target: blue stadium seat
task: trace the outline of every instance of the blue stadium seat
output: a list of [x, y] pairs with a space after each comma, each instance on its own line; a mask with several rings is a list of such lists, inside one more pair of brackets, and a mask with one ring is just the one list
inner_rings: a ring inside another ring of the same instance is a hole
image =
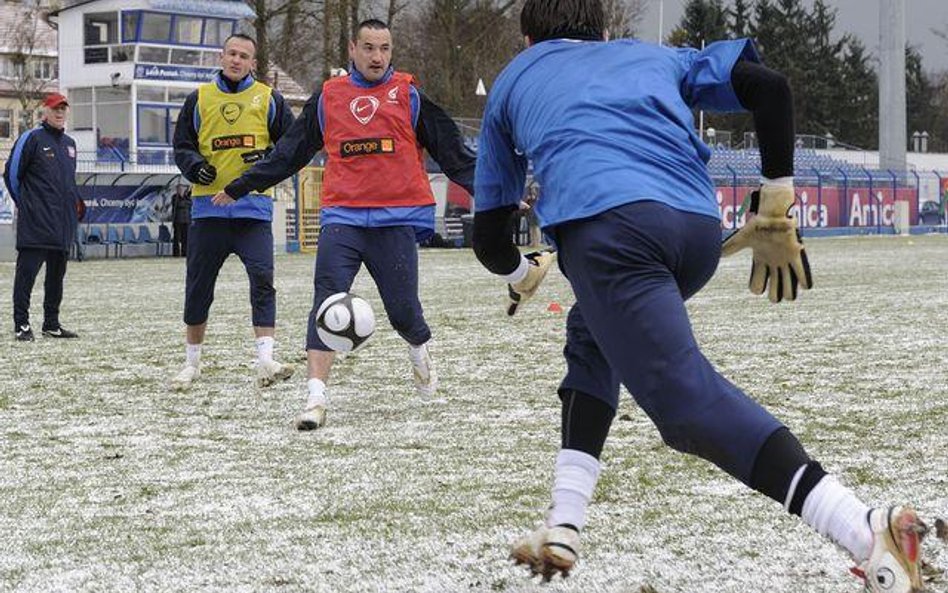
[[[161, 242], [152, 236], [149, 226], [145, 225], [140, 225], [138, 235], [140, 243], [154, 245], [155, 247], [155, 256], [161, 256]], [[159, 232], [160, 234], [160, 227]]]
[[124, 225], [122, 232], [122, 243], [127, 244], [135, 244], [140, 242], [139, 238], [136, 235], [134, 227], [130, 225]]
[[113, 252], [116, 257], [123, 257], [123, 251], [124, 243], [120, 237], [117, 228], [114, 226], [108, 225], [106, 235], [108, 244], [113, 245]]

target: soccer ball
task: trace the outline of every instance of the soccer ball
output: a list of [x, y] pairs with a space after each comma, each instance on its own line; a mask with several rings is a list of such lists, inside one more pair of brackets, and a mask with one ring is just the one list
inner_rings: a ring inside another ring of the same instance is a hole
[[316, 327], [317, 335], [324, 344], [336, 352], [350, 352], [362, 346], [374, 332], [375, 326], [375, 319], [373, 311], [369, 303], [355, 294], [343, 292], [334, 294], [325, 299], [318, 309], [316, 316]]

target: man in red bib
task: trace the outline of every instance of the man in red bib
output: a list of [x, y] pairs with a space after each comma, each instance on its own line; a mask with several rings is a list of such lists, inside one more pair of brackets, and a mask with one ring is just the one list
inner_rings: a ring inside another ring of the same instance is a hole
[[326, 383], [335, 355], [317, 336], [315, 320], [319, 305], [331, 294], [348, 291], [363, 262], [376, 283], [391, 324], [408, 343], [415, 387], [419, 394], [433, 396], [438, 385], [428, 346], [432, 334], [425, 320], [418, 295], [418, 242], [434, 234], [435, 203], [425, 168], [425, 148], [449, 178], [473, 194], [474, 154], [465, 146], [459, 130], [447, 114], [418, 90], [414, 77], [391, 68], [392, 36], [386, 23], [373, 19], [361, 22], [349, 44], [350, 74], [328, 80], [307, 102], [295, 123], [276, 145], [273, 153], [224, 188], [215, 201], [271, 186], [299, 171], [324, 147], [327, 155], [320, 215], [321, 225], [315, 270], [315, 289], [307, 336], [308, 374], [308, 399], [296, 425], [299, 430], [313, 430], [325, 424], [327, 402]]

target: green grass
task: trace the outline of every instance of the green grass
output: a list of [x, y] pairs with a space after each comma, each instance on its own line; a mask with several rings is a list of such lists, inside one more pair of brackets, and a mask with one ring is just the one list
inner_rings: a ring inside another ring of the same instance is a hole
[[[378, 331], [366, 349], [337, 363], [331, 379], [329, 424], [321, 431], [300, 435], [290, 425], [305, 396], [303, 376], [264, 391], [255, 388], [246, 276], [232, 257], [219, 278], [204, 354], [204, 376], [186, 395], [168, 391], [167, 382], [183, 362], [183, 260], [88, 261], [69, 266], [62, 318], [82, 339], [0, 344], [0, 591], [210, 591], [425, 592], [484, 591], [833, 593], [859, 590], [843, 555], [792, 517], [703, 461], [668, 450], [647, 418], [626, 394], [603, 456], [604, 468], [584, 534], [582, 559], [572, 578], [542, 588], [506, 562], [508, 543], [542, 518], [559, 441], [559, 403], [554, 393], [565, 367], [561, 356], [565, 314], [546, 312], [547, 303], [571, 304], [570, 287], [553, 271], [538, 299], [512, 320], [503, 315], [503, 285], [477, 265], [470, 251], [422, 251], [421, 297], [436, 339], [433, 351], [443, 387], [433, 402], [414, 396], [406, 346], [387, 325], [379, 298], [367, 274], [359, 274], [354, 290], [369, 299], [380, 319]], [[948, 505], [948, 392], [945, 357], [948, 348], [948, 236], [828, 239], [808, 241], [817, 286], [794, 304], [775, 306], [746, 292], [748, 256], [725, 260], [713, 281], [688, 304], [698, 341], [715, 366], [790, 426], [816, 458], [873, 504], [912, 501], [927, 516], [944, 516]], [[278, 358], [304, 367], [305, 325], [312, 295], [312, 257], [278, 256]], [[948, 564], [942, 543], [931, 537], [924, 551], [936, 568]], [[8, 303], [14, 266], [0, 263], [0, 276]], [[42, 322], [42, 281], [33, 295], [34, 324]]]

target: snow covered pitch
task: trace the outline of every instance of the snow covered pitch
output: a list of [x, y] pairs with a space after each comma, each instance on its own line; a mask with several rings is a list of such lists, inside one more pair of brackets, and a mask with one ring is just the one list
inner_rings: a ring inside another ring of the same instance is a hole
[[[433, 352], [442, 387], [435, 402], [415, 397], [406, 347], [388, 325], [378, 295], [364, 270], [352, 290], [369, 299], [379, 316], [378, 330], [367, 347], [337, 364], [330, 386], [331, 407], [326, 428], [299, 434], [290, 425], [304, 400], [302, 375], [263, 391], [254, 388], [247, 280], [236, 257], [228, 260], [218, 284], [203, 357], [203, 376], [186, 395], [170, 393], [165, 384], [183, 362], [183, 259], [70, 262], [61, 320], [82, 339], [14, 343], [10, 318], [0, 341], [0, 591], [298, 592], [525, 592], [694, 593], [854, 593], [861, 589], [844, 555], [765, 497], [751, 492], [709, 464], [669, 450], [627, 395], [610, 436], [578, 567], [568, 580], [541, 587], [507, 562], [508, 543], [537, 522], [546, 504], [559, 433], [559, 410], [555, 390], [564, 367], [560, 352], [571, 291], [558, 271], [551, 272], [539, 297], [511, 319], [504, 314], [504, 286], [477, 265], [470, 250], [428, 250], [421, 252], [422, 301], [435, 334]], [[808, 239], [815, 285], [795, 303], [776, 306], [748, 292], [749, 254], [724, 261], [716, 277], [689, 305], [699, 342], [715, 365], [787, 423], [828, 470], [838, 473], [870, 503], [912, 502], [929, 520], [948, 512], [948, 236]], [[312, 286], [312, 256], [278, 256], [278, 359], [301, 364]], [[934, 535], [924, 543], [933, 566], [948, 567], [948, 549]], [[0, 263], [0, 298], [9, 311], [13, 264]], [[42, 276], [33, 297], [33, 324], [42, 324]], [[943, 576], [930, 585], [936, 591], [948, 590]], [[546, 310], [555, 301], [564, 312]]]

